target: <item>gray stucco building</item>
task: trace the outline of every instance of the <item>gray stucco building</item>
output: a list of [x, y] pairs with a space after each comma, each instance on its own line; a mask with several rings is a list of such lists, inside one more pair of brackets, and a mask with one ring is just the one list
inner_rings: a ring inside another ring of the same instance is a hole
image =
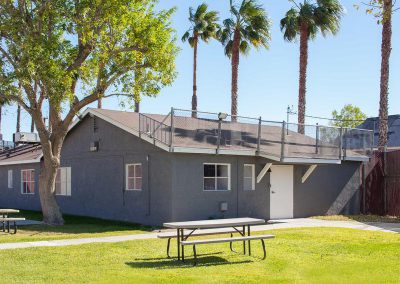
[[[176, 221], [243, 216], [273, 219], [344, 213], [359, 213], [359, 194], [361, 182], [361, 163], [368, 160], [369, 145], [364, 144], [356, 149], [344, 149], [342, 130], [333, 128], [305, 128], [305, 135], [300, 134], [289, 124], [259, 120], [249, 122], [250, 118], [239, 118], [229, 121], [216, 118], [217, 114], [197, 113], [195, 119], [183, 111], [174, 110], [166, 116], [96, 109], [88, 109], [71, 127], [63, 146], [61, 166], [56, 184], [57, 199], [63, 213], [154, 225], [159, 225], [166, 221]], [[39, 210], [38, 181], [40, 171], [41, 155], [40, 146], [23, 146], [0, 153], [0, 207]]]

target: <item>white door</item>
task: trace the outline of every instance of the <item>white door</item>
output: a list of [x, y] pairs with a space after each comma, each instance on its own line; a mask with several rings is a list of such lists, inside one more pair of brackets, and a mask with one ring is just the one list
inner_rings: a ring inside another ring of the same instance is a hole
[[271, 167], [270, 182], [271, 186], [270, 191], [270, 219], [278, 219], [293, 218], [293, 166], [281, 165], [273, 165]]

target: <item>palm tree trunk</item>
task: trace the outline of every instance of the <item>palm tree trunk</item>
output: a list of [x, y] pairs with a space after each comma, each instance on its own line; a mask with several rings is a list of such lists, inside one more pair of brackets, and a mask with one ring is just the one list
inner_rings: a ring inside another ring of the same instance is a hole
[[198, 37], [196, 34], [194, 37], [194, 54], [193, 73], [193, 86], [192, 105], [192, 116], [193, 118], [197, 118], [197, 55], [198, 41]]
[[238, 79], [239, 57], [240, 35], [240, 30], [236, 29], [234, 34], [232, 50], [232, 57], [231, 61], [232, 69], [232, 73], [231, 94], [231, 116], [232, 114], [231, 120], [233, 121], [237, 121], [237, 117], [238, 109], [237, 105], [238, 97]]
[[306, 79], [307, 75], [308, 55], [308, 28], [306, 24], [301, 24], [300, 31], [300, 56], [299, 79], [299, 86], [298, 109], [298, 133], [304, 134], [305, 131], [304, 126], [305, 121], [306, 99]]
[[140, 111], [140, 102], [137, 100], [135, 100], [135, 102], [134, 111], [137, 113], [141, 112]]
[[31, 123], [31, 133], [33, 133], [35, 128], [34, 120], [32, 118]]
[[380, 97], [379, 120], [379, 150], [384, 150], [384, 148], [387, 144], [388, 137], [388, 99], [389, 77], [389, 68], [391, 49], [392, 25], [392, 0], [384, 0], [383, 7], [383, 25], [382, 32], [381, 55], [381, 66], [380, 89]]
[[17, 117], [16, 128], [16, 132], [20, 132], [20, 125], [21, 111], [21, 107], [18, 103], [17, 108]]
[[2, 137], [2, 127], [1, 129], [2, 123], [2, 105], [0, 105], [0, 141], [3, 140]]
[[102, 109], [102, 100], [100, 97], [98, 100], [98, 108], [101, 109]]

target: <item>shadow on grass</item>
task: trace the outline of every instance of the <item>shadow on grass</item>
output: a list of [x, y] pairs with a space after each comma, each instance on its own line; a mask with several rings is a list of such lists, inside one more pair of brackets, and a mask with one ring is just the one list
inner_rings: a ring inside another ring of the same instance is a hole
[[[68, 215], [63, 215], [65, 223], [63, 226], [52, 226], [44, 224], [36, 225], [31, 225], [21, 226], [20, 230], [36, 231], [36, 234], [47, 233], [79, 234], [92, 233], [104, 233], [118, 231], [127, 231], [138, 230], [148, 232], [153, 231], [155, 228], [138, 224], [118, 221], [107, 220], [89, 217]], [[42, 214], [41, 212], [21, 210], [19, 214], [12, 215], [26, 218], [28, 220], [33, 220], [42, 221]]]
[[186, 257], [185, 262], [179, 261], [175, 258], [170, 259], [166, 258], [160, 258], [138, 259], [134, 259], [137, 261], [129, 262], [124, 263], [133, 268], [165, 269], [186, 268], [213, 266], [243, 264], [252, 262], [251, 260], [241, 261], [229, 261], [224, 258], [216, 256], [213, 254], [203, 254], [198, 256], [197, 261], [197, 265], [193, 267], [194, 261], [193, 257], [187, 258]]

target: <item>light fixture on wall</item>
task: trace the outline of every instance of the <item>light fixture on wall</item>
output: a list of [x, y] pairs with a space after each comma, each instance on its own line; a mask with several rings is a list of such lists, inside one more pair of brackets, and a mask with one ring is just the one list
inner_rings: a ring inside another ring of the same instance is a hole
[[220, 202], [220, 206], [219, 207], [221, 208], [219, 208], [222, 213], [226, 212], [228, 209], [228, 203], [224, 201], [225, 202]]
[[220, 112], [218, 115], [218, 119], [221, 120], [221, 121], [226, 119], [228, 115], [227, 113]]
[[90, 152], [95, 152], [99, 151], [99, 141], [94, 141], [90, 143]]

